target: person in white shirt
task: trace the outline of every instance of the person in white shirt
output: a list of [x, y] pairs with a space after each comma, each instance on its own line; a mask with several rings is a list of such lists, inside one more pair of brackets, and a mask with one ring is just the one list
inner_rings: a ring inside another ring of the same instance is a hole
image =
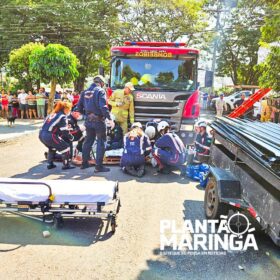
[[223, 111], [225, 110], [225, 112], [227, 108], [226, 107], [226, 103], [223, 98], [224, 96], [224, 94], [221, 94], [219, 99], [216, 102], [216, 116], [218, 117], [223, 115]]
[[19, 94], [18, 97], [19, 104], [20, 110], [21, 119], [23, 119], [25, 114], [26, 115], [28, 119], [29, 118], [28, 114], [27, 103], [26, 97], [29, 95], [22, 89]]

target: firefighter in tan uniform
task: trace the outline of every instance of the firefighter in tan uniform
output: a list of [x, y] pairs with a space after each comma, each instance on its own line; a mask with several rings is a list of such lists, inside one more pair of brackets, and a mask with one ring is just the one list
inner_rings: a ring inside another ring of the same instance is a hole
[[132, 93], [135, 89], [132, 83], [128, 81], [125, 85], [125, 86], [123, 90], [119, 89], [114, 91], [112, 95], [110, 97], [108, 104], [112, 106], [112, 108], [111, 113], [115, 116], [115, 120], [121, 127], [123, 131], [123, 134], [127, 133], [128, 129], [128, 118], [129, 116], [130, 124], [134, 123], [134, 104], [133, 97]]

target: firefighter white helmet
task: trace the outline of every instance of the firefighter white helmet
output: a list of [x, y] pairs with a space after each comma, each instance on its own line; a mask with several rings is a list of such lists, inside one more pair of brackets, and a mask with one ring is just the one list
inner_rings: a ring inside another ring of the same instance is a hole
[[149, 139], [153, 139], [154, 138], [156, 134], [156, 130], [154, 126], [148, 126], [147, 128], [146, 126], [145, 133], [149, 138]]
[[159, 132], [167, 127], [169, 127], [171, 126], [167, 123], [169, 122], [163, 121], [162, 121], [158, 124], [157, 129]]
[[139, 128], [142, 128], [142, 124], [140, 122], [136, 122], [132, 124], [131, 128], [137, 128], [135, 127]]
[[96, 75], [93, 79], [94, 82], [97, 83], [101, 83], [101, 82], [105, 84], [106, 83], [105, 78], [101, 75]]
[[207, 126], [208, 125], [204, 122], [200, 122], [202, 123], [198, 123], [200, 124], [197, 126], [202, 127], [206, 128]]

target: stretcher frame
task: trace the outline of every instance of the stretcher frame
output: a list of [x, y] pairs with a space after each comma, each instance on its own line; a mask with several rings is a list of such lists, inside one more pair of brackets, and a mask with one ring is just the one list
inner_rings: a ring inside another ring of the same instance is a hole
[[24, 217], [43, 222], [44, 223], [53, 225], [56, 230], [63, 226], [63, 218], [98, 218], [106, 221], [110, 224], [112, 233], [115, 233], [117, 225], [117, 215], [119, 212], [121, 206], [120, 199], [118, 195], [119, 187], [118, 181], [115, 182], [114, 192], [112, 201], [106, 205], [105, 202], [75, 203], [68, 202], [60, 203], [54, 203], [52, 200], [53, 194], [50, 185], [44, 182], [18, 181], [14, 182], [8, 181], [0, 181], [0, 183], [11, 184], [36, 185], [42, 185], [49, 189], [49, 196], [47, 200], [43, 201], [30, 201], [6, 202], [0, 199], [0, 212], [12, 213], [16, 215]]

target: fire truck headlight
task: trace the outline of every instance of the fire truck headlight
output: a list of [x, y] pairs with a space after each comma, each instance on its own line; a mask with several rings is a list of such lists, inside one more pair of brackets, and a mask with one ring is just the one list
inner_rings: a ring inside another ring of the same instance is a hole
[[192, 125], [186, 125], [182, 124], [180, 128], [181, 131], [193, 131], [194, 130], [194, 126]]

